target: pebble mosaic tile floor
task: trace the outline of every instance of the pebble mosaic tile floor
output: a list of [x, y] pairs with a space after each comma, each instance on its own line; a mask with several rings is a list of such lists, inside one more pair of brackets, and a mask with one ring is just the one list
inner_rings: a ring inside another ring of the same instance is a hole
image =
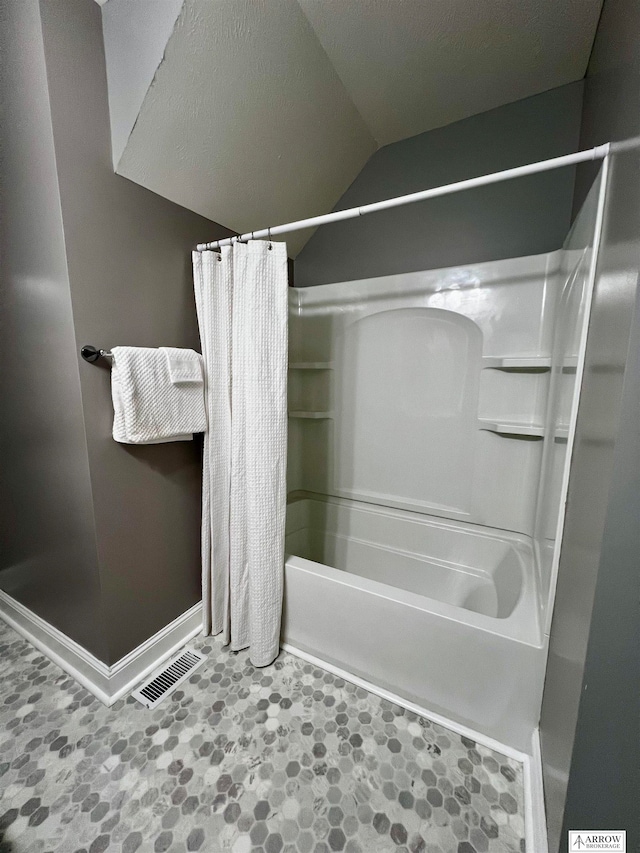
[[216, 639], [200, 637], [192, 643], [209, 657], [206, 663], [152, 712], [128, 697], [109, 709], [0, 621], [0, 853], [137, 853], [183, 853], [197, 851], [241, 853], [387, 853], [523, 853], [523, 770], [517, 762], [421, 718], [284, 652], [273, 666], [258, 671], [251, 666], [246, 652], [228, 653]]

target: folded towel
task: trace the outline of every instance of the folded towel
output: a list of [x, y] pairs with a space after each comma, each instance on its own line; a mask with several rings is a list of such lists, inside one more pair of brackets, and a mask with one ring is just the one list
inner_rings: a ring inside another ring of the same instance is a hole
[[135, 444], [148, 444], [192, 439], [192, 433], [206, 431], [207, 425], [201, 355], [191, 350], [186, 350], [125, 347], [113, 347], [112, 382], [111, 382], [114, 411], [113, 438], [120, 443]]
[[202, 358], [199, 354], [191, 350], [177, 348], [161, 347], [160, 350], [165, 356], [169, 372], [170, 379], [173, 384], [190, 383], [194, 382], [202, 385], [203, 381]]

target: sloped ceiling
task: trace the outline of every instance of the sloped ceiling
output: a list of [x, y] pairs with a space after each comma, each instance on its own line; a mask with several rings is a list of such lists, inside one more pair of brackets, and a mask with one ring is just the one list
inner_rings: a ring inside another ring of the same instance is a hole
[[110, 106], [113, 165], [118, 163], [134, 126], [143, 101], [159, 65], [184, 0], [105, 0], [95, 0], [104, 6], [102, 14], [103, 36], [108, 51], [107, 72]]
[[[584, 77], [602, 0], [322, 0], [147, 0], [110, 0], [103, 9], [114, 157], [117, 173], [240, 233], [329, 211], [377, 147]], [[288, 235], [289, 254], [294, 257], [310, 234]]]
[[378, 144], [384, 145], [583, 78], [600, 14], [601, 0], [298, 0], [349, 94]]
[[[296, 0], [185, 0], [155, 78], [145, 97], [136, 122], [117, 167], [117, 172], [195, 211], [239, 232], [329, 210], [375, 149], [376, 143], [347, 93]], [[301, 248], [305, 235], [297, 234], [287, 241], [292, 257]]]

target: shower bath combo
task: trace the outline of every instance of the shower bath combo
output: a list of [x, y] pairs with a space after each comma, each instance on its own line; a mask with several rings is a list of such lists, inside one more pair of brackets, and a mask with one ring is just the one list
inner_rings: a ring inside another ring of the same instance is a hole
[[282, 640], [286, 649], [355, 679], [372, 689], [524, 755], [535, 754], [577, 416], [608, 181], [610, 153], [619, 142], [355, 208], [198, 245], [198, 251], [317, 226], [578, 163], [602, 159], [602, 165], [562, 248], [546, 254], [294, 289], [289, 294], [289, 383], [288, 500]]
[[539, 719], [572, 451], [607, 180], [606, 160], [561, 250], [539, 255], [290, 290], [288, 515], [287, 520], [283, 637], [285, 648], [341, 670], [497, 742], [529, 754]]

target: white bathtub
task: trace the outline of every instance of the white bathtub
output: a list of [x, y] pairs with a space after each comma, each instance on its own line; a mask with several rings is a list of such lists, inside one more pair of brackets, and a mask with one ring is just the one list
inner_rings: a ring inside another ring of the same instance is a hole
[[544, 656], [539, 625], [532, 547], [525, 536], [339, 498], [304, 495], [289, 503], [286, 539], [284, 641], [291, 646], [311, 654], [420, 705], [518, 749], [528, 751], [539, 712]]

